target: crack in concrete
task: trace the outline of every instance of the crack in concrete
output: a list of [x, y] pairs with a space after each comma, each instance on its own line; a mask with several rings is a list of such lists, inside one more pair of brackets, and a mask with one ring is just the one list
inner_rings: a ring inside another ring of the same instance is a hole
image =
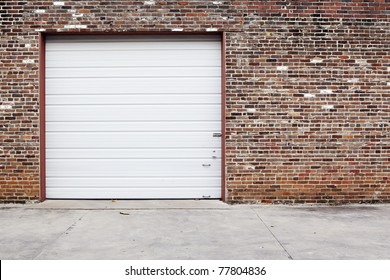
[[288, 258], [288, 259], [293, 260], [293, 258], [289, 252], [287, 250], [276, 236], [267, 225], [255, 210], [251, 207], [251, 209], [262, 223], [264, 225], [274, 238], [279, 244], [285, 252], [287, 254]]
[[87, 212], [85, 213], [75, 221], [63, 232], [56, 238], [51, 242], [43, 246], [43, 247], [38, 254], [34, 257], [31, 259], [36, 260], [46, 249], [47, 248], [52, 244], [53, 244], [59, 239], [63, 236], [67, 234], [74, 229], [78, 222], [79, 222], [89, 213]]

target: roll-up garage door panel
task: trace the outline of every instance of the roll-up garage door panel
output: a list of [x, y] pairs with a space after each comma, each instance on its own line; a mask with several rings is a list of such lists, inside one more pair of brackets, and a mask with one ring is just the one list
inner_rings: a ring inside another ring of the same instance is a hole
[[[218, 94], [165, 94], [112, 94], [106, 94], [96, 95], [92, 98], [88, 95], [80, 95], [59, 94], [55, 95], [48, 95], [46, 98], [46, 106], [57, 105], [63, 106], [66, 105], [126, 105], [132, 106], [137, 105], [151, 105], [156, 106], [164, 104], [165, 105], [192, 106], [191, 107], [199, 106], [204, 107], [204, 105], [220, 105], [220, 95]], [[212, 111], [214, 108], [211, 108]]]
[[79, 132], [94, 132], [98, 131], [115, 132], [133, 132], [168, 131], [172, 132], [185, 131], [191, 132], [191, 131], [214, 132], [220, 130], [220, 121], [176, 121], [162, 122], [152, 121], [148, 122], [142, 121], [111, 121], [109, 126], [100, 122], [76, 121], [78, 122], [64, 121], [51, 121], [46, 124], [46, 132], [62, 132], [66, 131]]
[[116, 188], [111, 186], [107, 188], [79, 188], [75, 189], [61, 188], [52, 188], [47, 191], [47, 195], [49, 198], [92, 199], [90, 198], [101, 199], [113, 198], [132, 199], [174, 199], [199, 198], [205, 198], [204, 194], [208, 194], [206, 198], [219, 198], [221, 191], [220, 189], [213, 187], [198, 187], [193, 188], [185, 187], [178, 188], [168, 187], [163, 188], [155, 187], [136, 187], [134, 186], [130, 188]]
[[115, 177], [117, 178], [110, 177], [106, 178], [98, 177], [49, 177], [47, 180], [48, 184], [52, 185], [56, 188], [61, 188], [65, 189], [71, 186], [75, 186], [89, 188], [106, 188], [107, 186], [126, 189], [129, 185], [140, 188], [142, 187], [147, 188], [171, 188], [194, 187], [201, 186], [207, 188], [218, 188], [220, 185], [220, 179], [217, 177], [191, 177], [191, 180], [188, 179], [189, 177], [138, 177]]
[[163, 78], [159, 77], [153, 78], [146, 78], [73, 78], [75, 79], [67, 78], [62, 79], [58, 78], [47, 79], [46, 84], [46, 88], [50, 95], [57, 94], [72, 94], [76, 95], [95, 94], [181, 94], [218, 94], [220, 91], [220, 78], [215, 77], [195, 78]]
[[212, 149], [220, 147], [220, 139], [213, 137], [212, 133], [206, 132], [47, 132], [47, 140], [46, 144], [47, 148], [61, 148], [65, 149], [74, 148], [147, 148], [191, 148], [195, 149], [200, 148], [206, 148], [210, 149], [210, 154], [212, 157]]
[[57, 78], [104, 78], [102, 79], [111, 78], [132, 78], [137, 77], [141, 78], [156, 77], [176, 77], [180, 78], [185, 77], [220, 77], [220, 66], [203, 66], [193, 67], [189, 66], [175, 67], [136, 67], [110, 67], [98, 68], [94, 67], [86, 68], [87, 67], [79, 68], [74, 67], [68, 68], [50, 68], [50, 71], [47, 76], [48, 79]]
[[[204, 148], [195, 149], [191, 148], [181, 148], [179, 149], [175, 148], [154, 149], [146, 148], [125, 148], [121, 149], [103, 148], [94, 148], [82, 149], [72, 148], [68, 149], [54, 148], [48, 149], [46, 156], [47, 159], [111, 159], [109, 158], [123, 159], [189, 159], [187, 158], [208, 160], [210, 157], [210, 148]], [[212, 156], [219, 158], [221, 157], [221, 150], [218, 148], [213, 148]]]
[[201, 166], [205, 162], [211, 162], [211, 159], [207, 161], [200, 159], [114, 159], [102, 159], [98, 160], [94, 159], [47, 159], [48, 167], [47, 171], [50, 175], [47, 177], [55, 176], [62, 177], [138, 177], [142, 176], [153, 177], [169, 177], [176, 176], [180, 177], [187, 176], [200, 176], [213, 177], [220, 168], [220, 161], [216, 161], [212, 166], [203, 169], [197, 167]]
[[[128, 66], [149, 67], [157, 66], [161, 67], [172, 66], [200, 67], [211, 66], [218, 66], [219, 61], [218, 58], [220, 54], [220, 50], [164, 50], [165, 51], [147, 50], [119, 51], [94, 51], [90, 50], [85, 52], [77, 51], [53, 51], [47, 57], [47, 62], [56, 65], [56, 67], [100, 67], [111, 66], [124, 67]], [[61, 52], [61, 56], [55, 56], [56, 52]], [[192, 55], [190, 59], [188, 56], [188, 52], [191, 51]]]
[[80, 105], [71, 105], [59, 106], [57, 105], [47, 106], [47, 117], [52, 121], [119, 121], [152, 121], [156, 120], [165, 121], [211, 121], [220, 120], [220, 113], [216, 109], [221, 105], [151, 105], [147, 106], [129, 105], [119, 105], [88, 105], [84, 106]]
[[[188, 44], [189, 40], [185, 40], [182, 42], [176, 40], [174, 41], [170, 41], [158, 40], [158, 44], [145, 44], [146, 41], [126, 40], [116, 41], [116, 39], [104, 41], [100, 38], [95, 37], [95, 40], [82, 40], [69, 37], [66, 39], [52, 39], [50, 45], [47, 46], [47, 50], [51, 52], [56, 51], [80, 51], [78, 52], [102, 51], [106, 52], [111, 51], [135, 51], [153, 50], [162, 51], [166, 50], [170, 51], [175, 50], [193, 50], [197, 51], [202, 50], [213, 50], [220, 51], [220, 42], [216, 41], [192, 41], [191, 44]], [[65, 46], [64, 44], [69, 44]], [[109, 46], [106, 44], [109, 43]], [[201, 40], [201, 38], [197, 39]]]

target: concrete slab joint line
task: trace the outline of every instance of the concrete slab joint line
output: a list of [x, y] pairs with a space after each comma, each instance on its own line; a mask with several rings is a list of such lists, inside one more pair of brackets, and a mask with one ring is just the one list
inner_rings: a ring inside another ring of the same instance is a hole
[[53, 244], [63, 236], [67, 234], [73, 230], [76, 226], [88, 213], [89, 212], [86, 212], [82, 215], [75, 221], [62, 233], [54, 240], [50, 243], [46, 244], [38, 254], [34, 257], [33, 258], [34, 260], [39, 258], [39, 256], [41, 256], [50, 245]]
[[268, 226], [259, 215], [253, 208], [252, 206], [251, 209], [255, 214], [261, 222], [267, 229], [273, 237], [279, 244], [283, 249], [287, 255], [290, 260], [293, 260], [293, 257], [291, 255], [283, 245], [281, 242], [271, 230]]

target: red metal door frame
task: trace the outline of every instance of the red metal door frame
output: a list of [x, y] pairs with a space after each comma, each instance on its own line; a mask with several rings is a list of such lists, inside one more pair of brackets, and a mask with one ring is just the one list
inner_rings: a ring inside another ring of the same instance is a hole
[[157, 35], [162, 34], [173, 35], [177, 35], [181, 34], [186, 35], [191, 35], [220, 34], [221, 38], [221, 131], [222, 135], [221, 140], [221, 200], [226, 202], [226, 188], [225, 151], [226, 147], [225, 144], [226, 120], [225, 116], [226, 100], [226, 57], [225, 53], [226, 47], [226, 36], [225, 32], [145, 32], [78, 32], [44, 33], [40, 32], [38, 37], [39, 51], [39, 100], [40, 104], [39, 117], [40, 126], [39, 130], [40, 138], [39, 142], [40, 154], [40, 189], [39, 200], [42, 202], [46, 200], [46, 124], [46, 112], [45, 108], [46, 104], [45, 98], [46, 94], [46, 86], [45, 82], [46, 78], [46, 41], [45, 39], [47, 35], [53, 36], [70, 35], [78, 36], [99, 35]]

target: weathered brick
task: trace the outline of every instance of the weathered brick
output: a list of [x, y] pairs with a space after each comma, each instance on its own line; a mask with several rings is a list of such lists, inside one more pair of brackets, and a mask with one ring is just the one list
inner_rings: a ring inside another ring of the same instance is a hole
[[389, 1], [322, 1], [318, 0], [296, 1], [105, 1], [96, 6], [96, 1], [11, 1], [0, 1], [0, 60], [1, 66], [0, 95], [0, 200], [6, 202], [22, 202], [39, 199], [39, 80], [38, 65], [39, 61], [38, 32], [103, 32], [143, 31], [164, 32], [168, 31], [187, 32], [221, 31], [226, 33], [226, 172], [227, 201], [233, 203], [327, 203], [390, 202], [390, 75], [390, 5]]

